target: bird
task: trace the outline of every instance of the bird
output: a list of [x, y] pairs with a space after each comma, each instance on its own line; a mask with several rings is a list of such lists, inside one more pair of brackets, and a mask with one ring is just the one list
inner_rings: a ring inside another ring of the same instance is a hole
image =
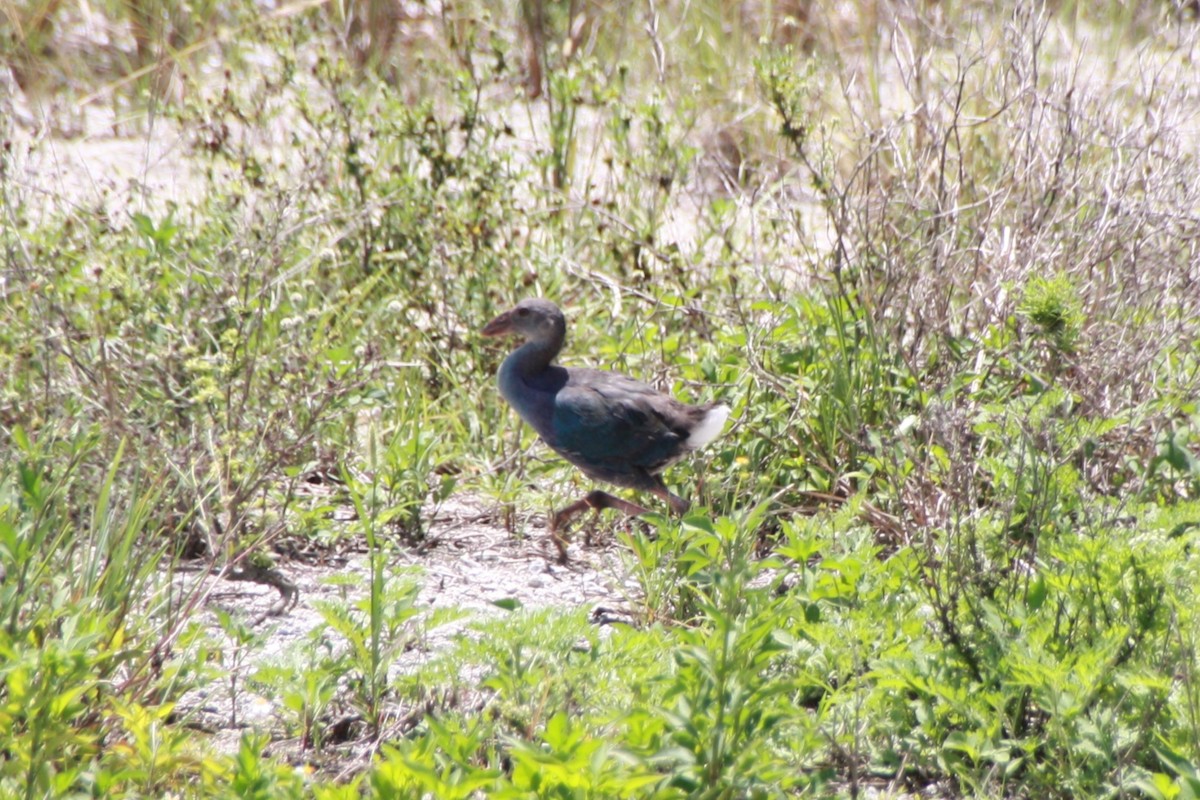
[[[671, 511], [680, 516], [691, 507], [687, 500], [668, 491], [661, 474], [667, 467], [720, 436], [731, 410], [723, 404], [688, 405], [622, 373], [594, 369], [559, 366], [553, 363], [563, 347], [567, 328], [564, 314], [552, 301], [529, 297], [487, 323], [480, 333], [485, 337], [516, 336], [524, 341], [503, 360], [496, 377], [502, 397], [551, 449], [595, 481], [654, 494], [666, 501]], [[635, 517], [646, 513], [648, 509], [600, 490], [593, 490], [580, 500], [550, 515], [550, 536], [558, 550], [560, 564], [568, 562], [564, 530], [571, 520], [586, 510], [614, 509]]]

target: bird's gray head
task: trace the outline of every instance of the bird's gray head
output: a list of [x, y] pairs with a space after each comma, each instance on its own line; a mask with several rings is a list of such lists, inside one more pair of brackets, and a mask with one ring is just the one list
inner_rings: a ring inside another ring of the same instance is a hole
[[480, 333], [485, 336], [517, 335], [528, 341], [561, 339], [565, 334], [566, 324], [563, 314], [554, 303], [540, 298], [524, 299], [512, 309], [500, 315], [487, 324]]

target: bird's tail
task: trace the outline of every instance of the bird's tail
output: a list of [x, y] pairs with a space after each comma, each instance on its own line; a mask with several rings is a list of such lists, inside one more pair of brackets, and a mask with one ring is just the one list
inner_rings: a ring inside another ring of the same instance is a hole
[[718, 437], [722, 432], [730, 411], [729, 406], [719, 405], [709, 409], [701, 421], [691, 431], [686, 443], [688, 449], [697, 449], [707, 444]]

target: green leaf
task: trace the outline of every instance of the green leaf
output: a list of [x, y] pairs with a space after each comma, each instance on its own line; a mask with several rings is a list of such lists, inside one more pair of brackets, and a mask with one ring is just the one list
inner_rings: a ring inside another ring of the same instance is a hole
[[1026, 597], [1026, 605], [1029, 611], [1034, 612], [1038, 611], [1043, 605], [1047, 595], [1047, 585], [1044, 576], [1039, 574], [1029, 586]]
[[522, 602], [516, 598], [504, 598], [491, 601], [492, 605], [510, 612], [522, 608], [523, 606]]

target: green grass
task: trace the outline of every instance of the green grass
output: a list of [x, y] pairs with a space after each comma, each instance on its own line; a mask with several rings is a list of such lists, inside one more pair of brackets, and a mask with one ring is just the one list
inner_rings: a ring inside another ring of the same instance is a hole
[[[88, 58], [84, 5], [0, 2], [23, 102], [55, 130], [79, 97], [118, 109], [125, 126], [176, 130], [201, 178], [191, 201], [174, 205], [118, 188], [130, 211], [98, 213], [77, 198], [51, 196], [23, 169], [35, 140], [4, 112], [0, 183], [0, 789], [2, 797], [725, 797], [862, 796], [1190, 798], [1200, 791], [1195, 539], [1200, 529], [1200, 301], [1194, 245], [1200, 208], [1195, 144], [1194, 13], [1171, 4], [1059, 4], [1039, 13], [976, 3], [572, 6], [528, 0], [517, 9], [482, 2], [395, 18], [388, 3], [355, 2], [261, 13], [254, 5], [169, 7], [154, 29], [137, 3], [96, 7], [111, 37]], [[400, 675], [394, 663], [464, 611], [420, 606], [421, 574], [392, 574], [388, 559], [429, 536], [432, 509], [460, 492], [483, 502], [514, 535], [542, 533], [519, 522], [583, 488], [580, 476], [541, 451], [492, 386], [501, 353], [474, 331], [519, 297], [557, 298], [570, 315], [566, 363], [614, 367], [659, 382], [684, 399], [725, 401], [736, 419], [724, 437], [667, 477], [697, 503], [688, 516], [617, 536], [630, 578], [633, 625], [594, 626], [583, 608], [527, 609], [513, 602]], [[210, 577], [288, 576], [283, 544], [366, 545], [365, 599], [323, 602], [323, 626], [289, 652], [262, 658], [263, 627], [231, 615], [203, 624]], [[282, 718], [245, 732], [236, 752], [221, 751], [177, 709], [187, 690], [215, 684], [277, 696]], [[333, 494], [300, 490], [316, 474]]]

